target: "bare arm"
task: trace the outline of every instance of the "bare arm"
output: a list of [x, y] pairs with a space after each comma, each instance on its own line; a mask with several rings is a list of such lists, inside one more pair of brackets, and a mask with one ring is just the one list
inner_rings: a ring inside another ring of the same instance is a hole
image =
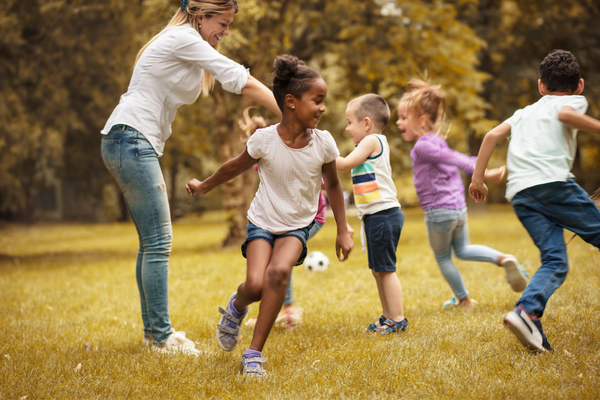
[[558, 115], [559, 121], [568, 126], [575, 129], [595, 131], [600, 131], [600, 121], [592, 117], [582, 114], [577, 113], [572, 107], [568, 106], [563, 106]]
[[280, 117], [282, 116], [281, 111], [278, 106], [271, 90], [270, 90], [263, 84], [251, 75], [248, 75], [246, 86], [242, 89], [241, 93], [246, 96], [254, 100], [267, 108], [272, 111]]
[[209, 192], [213, 189], [221, 184], [230, 180], [237, 176], [247, 169], [259, 161], [250, 157], [246, 148], [242, 153], [236, 157], [226, 162], [211, 176], [202, 182], [195, 179], [189, 181], [186, 186], [188, 193], [192, 196], [199, 194], [203, 195]]
[[369, 135], [363, 139], [351, 153], [346, 157], [337, 157], [336, 162], [337, 170], [341, 172], [347, 172], [364, 162], [370, 155], [376, 151], [381, 151], [381, 145], [379, 141], [375, 136]]
[[469, 187], [469, 195], [478, 203], [485, 202], [488, 190], [483, 181], [487, 165], [495, 147], [500, 141], [510, 136], [511, 128], [508, 123], [503, 123], [498, 126], [487, 133], [480, 148], [472, 177], [472, 181]]
[[[339, 260], [343, 261], [347, 259], [350, 252], [353, 248], [354, 244], [348, 232], [342, 186], [339, 180], [336, 167], [336, 161], [331, 162], [323, 165], [322, 170], [322, 174], [325, 184], [326, 190], [336, 222], [337, 229], [336, 246], [336, 254]], [[340, 259], [340, 249], [344, 257]]]

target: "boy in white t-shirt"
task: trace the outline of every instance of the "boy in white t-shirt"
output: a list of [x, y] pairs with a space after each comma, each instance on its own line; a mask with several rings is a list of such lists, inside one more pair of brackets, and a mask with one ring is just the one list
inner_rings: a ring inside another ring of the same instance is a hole
[[482, 142], [469, 191], [472, 198], [477, 202], [485, 201], [488, 189], [483, 182], [483, 174], [495, 146], [501, 140], [510, 137], [507, 159], [508, 179], [506, 197], [511, 202], [518, 217], [541, 252], [542, 265], [536, 272], [513, 310], [505, 316], [504, 323], [527, 348], [544, 351], [552, 348], [543, 332], [540, 320], [549, 298], [565, 280], [569, 267], [563, 232], [564, 228], [576, 233], [585, 241], [600, 249], [600, 211], [584, 190], [575, 183], [574, 175], [570, 172], [576, 152], [576, 137], [578, 129], [594, 131], [600, 131], [600, 121], [585, 115], [588, 101], [581, 94], [584, 88], [584, 82], [581, 78], [578, 62], [570, 52], [562, 50], [553, 50], [543, 61], [540, 66], [539, 92], [543, 97], [535, 103], [518, 111], [510, 118], [487, 134]]

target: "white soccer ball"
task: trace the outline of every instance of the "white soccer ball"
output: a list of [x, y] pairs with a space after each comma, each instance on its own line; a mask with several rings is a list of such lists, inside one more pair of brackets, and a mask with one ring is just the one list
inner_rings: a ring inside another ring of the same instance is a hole
[[304, 262], [305, 268], [309, 271], [323, 271], [327, 270], [329, 264], [329, 260], [327, 256], [321, 252], [317, 251], [309, 253]]

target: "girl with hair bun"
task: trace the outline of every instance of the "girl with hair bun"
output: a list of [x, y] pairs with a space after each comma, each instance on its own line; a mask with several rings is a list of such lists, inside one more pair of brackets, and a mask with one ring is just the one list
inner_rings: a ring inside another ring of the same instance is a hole
[[168, 24], [139, 51], [129, 86], [104, 127], [101, 148], [103, 161], [117, 182], [138, 233], [139, 247], [136, 265], [136, 277], [141, 303], [141, 313], [143, 324], [143, 344], [162, 352], [181, 352], [192, 355], [199, 355], [194, 343], [172, 327], [168, 307], [168, 269], [173, 235], [166, 186], [159, 162], [167, 139], [171, 134], [171, 124], [180, 105], [194, 103], [200, 94], [208, 95], [216, 78], [225, 90], [247, 96], [280, 115], [280, 111], [270, 90], [249, 74], [246, 68], [217, 52], [222, 38], [229, 34], [229, 27], [238, 9], [236, 0], [183, 0]]
[[268, 359], [261, 354], [265, 343], [282, 306], [293, 266], [302, 264], [307, 253], [306, 243], [317, 212], [322, 176], [337, 225], [336, 254], [344, 262], [354, 245], [347, 228], [342, 187], [337, 174], [336, 159], [339, 154], [334, 140], [329, 132], [316, 129], [325, 110], [324, 103], [327, 93], [327, 86], [320, 73], [306, 65], [293, 55], [281, 55], [274, 62], [272, 84], [273, 94], [283, 117], [280, 123], [258, 130], [248, 139], [246, 148], [240, 155], [224, 164], [212, 175], [202, 182], [193, 179], [187, 183], [189, 195], [205, 194], [221, 184], [228, 181], [257, 163], [260, 183], [248, 213], [247, 237], [241, 248], [242, 254], [247, 260], [247, 278], [230, 297], [225, 308], [218, 308], [221, 314], [216, 333], [218, 343], [223, 350], [232, 351], [240, 340], [240, 327], [250, 304], [260, 301], [260, 307], [251, 343], [242, 358], [242, 375], [266, 376], [263, 365]]
[[[407, 143], [416, 139], [416, 143], [410, 154], [413, 161], [413, 180], [419, 200], [425, 212], [425, 219], [429, 240], [439, 267], [443, 275], [451, 287], [456, 297], [444, 303], [443, 308], [457, 305], [471, 309], [473, 305], [459, 271], [452, 261], [452, 248], [458, 258], [464, 260], [489, 262], [505, 268], [507, 282], [515, 292], [522, 292], [528, 283], [527, 274], [514, 256], [480, 245], [471, 245], [469, 239], [465, 190], [459, 169], [470, 175], [474, 172], [476, 157], [471, 157], [450, 149], [443, 137], [439, 134], [443, 123], [445, 101], [444, 94], [440, 86], [431, 86], [427, 80], [412, 80], [407, 86], [407, 91], [399, 101], [397, 126], [402, 132], [402, 137]], [[505, 166], [484, 172], [486, 180], [500, 183], [505, 171]]]

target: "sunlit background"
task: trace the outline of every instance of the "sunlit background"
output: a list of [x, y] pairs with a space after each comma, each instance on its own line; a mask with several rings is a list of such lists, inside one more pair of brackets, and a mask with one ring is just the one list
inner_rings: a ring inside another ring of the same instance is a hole
[[[268, 85], [273, 59], [279, 54], [292, 53], [322, 72], [329, 87], [327, 111], [319, 127], [331, 131], [343, 156], [354, 146], [346, 134], [344, 112], [348, 100], [371, 91], [386, 98], [392, 109], [392, 118], [385, 131], [392, 146], [392, 161], [399, 199], [404, 207], [418, 206], [412, 183], [409, 152], [413, 144], [403, 142], [395, 125], [397, 101], [409, 79], [429, 75], [433, 84], [441, 84], [448, 98], [445, 131], [451, 148], [476, 155], [484, 133], [519, 109], [538, 100], [537, 82], [539, 62], [554, 48], [573, 51], [580, 63], [591, 116], [600, 117], [600, 3], [593, 0], [457, 0], [453, 1], [335, 0], [239, 0], [239, 10], [221, 52], [249, 68], [252, 74]], [[0, 219], [19, 222], [54, 221], [112, 222], [129, 218], [115, 182], [102, 163], [100, 152], [100, 131], [128, 84], [137, 50], [166, 24], [180, 3], [168, 0], [125, 1], [53, 0], [3, 0], [0, 7]], [[173, 218], [226, 207], [233, 220], [243, 220], [258, 181], [252, 171], [201, 200], [187, 197], [184, 183], [193, 176], [202, 179], [244, 148], [238, 121], [243, 109], [254, 104], [249, 100], [223, 91], [218, 83], [213, 94], [179, 110], [161, 163], [167, 184]], [[600, 135], [580, 131], [574, 171], [579, 183], [590, 193], [600, 185]], [[506, 142], [495, 151], [491, 166], [505, 163]], [[504, 184], [491, 188], [490, 201], [504, 202]], [[275, 115], [263, 108], [252, 111], [276, 123]], [[350, 189], [349, 174], [340, 174], [345, 188]]]

